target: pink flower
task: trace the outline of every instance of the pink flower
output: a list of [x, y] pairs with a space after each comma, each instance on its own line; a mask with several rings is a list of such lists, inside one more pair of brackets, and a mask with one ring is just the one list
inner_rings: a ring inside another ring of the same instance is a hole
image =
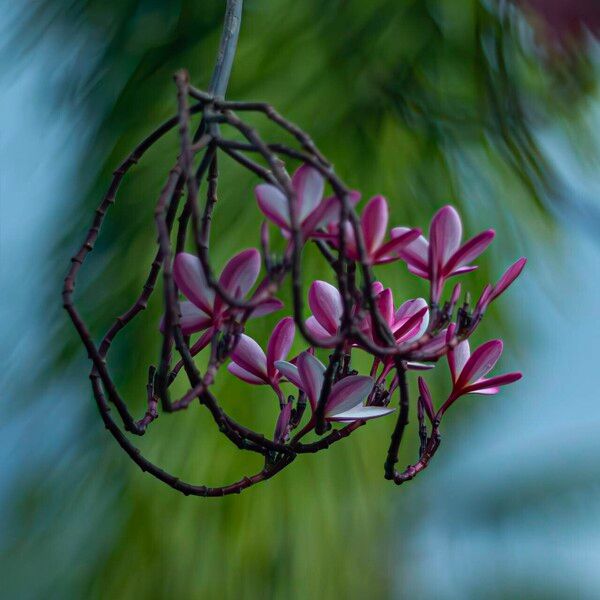
[[[297, 216], [303, 239], [311, 237], [320, 237], [322, 232], [331, 224], [339, 221], [340, 205], [339, 199], [334, 196], [323, 199], [325, 181], [321, 174], [314, 168], [305, 164], [296, 171], [292, 178], [292, 185], [296, 194], [296, 202]], [[258, 205], [260, 209], [267, 218], [280, 228], [284, 237], [290, 237], [291, 229], [291, 220], [288, 200], [282, 191], [277, 187], [271, 184], [259, 184], [255, 189]], [[353, 191], [350, 195], [350, 202], [354, 205], [360, 198], [360, 193]]]
[[333, 347], [332, 339], [336, 334], [340, 325], [343, 312], [343, 305], [341, 296], [339, 290], [332, 285], [324, 281], [317, 280], [311, 284], [308, 295], [308, 302], [313, 315], [306, 320], [306, 327], [313, 337], [326, 347]]
[[[213, 331], [221, 326], [225, 320], [237, 317], [243, 310], [227, 306], [208, 284], [200, 261], [196, 256], [186, 253], [178, 253], [174, 260], [173, 275], [178, 287], [188, 300], [180, 303], [181, 313], [180, 321], [182, 332], [186, 335], [201, 331], [207, 330], [201, 339], [201, 343], [194, 346], [194, 350], [198, 352], [209, 343]], [[225, 266], [219, 278], [219, 283], [229, 294], [238, 299], [243, 299], [255, 283], [260, 271], [260, 254], [256, 249], [250, 248], [235, 255]], [[266, 315], [280, 309], [284, 304], [274, 297], [263, 301], [252, 311], [250, 318]]]
[[285, 317], [275, 326], [269, 340], [266, 355], [255, 340], [245, 334], [241, 335], [231, 355], [232, 362], [227, 367], [228, 371], [245, 382], [257, 385], [270, 385], [277, 390], [281, 375], [275, 366], [275, 362], [286, 359], [294, 339], [295, 331], [295, 325], [292, 317]]
[[[462, 232], [462, 225], [460, 217], [455, 209], [448, 205], [440, 209], [434, 216], [430, 224], [429, 243], [422, 235], [407, 246], [399, 251], [400, 257], [407, 263], [409, 271], [416, 275], [430, 280], [432, 301], [438, 303], [445, 280], [455, 275], [472, 271], [478, 267], [468, 264], [482, 253], [493, 240], [495, 233], [491, 228], [477, 235], [461, 246]], [[393, 228], [391, 234], [393, 238], [400, 238], [405, 235], [409, 229], [405, 227]]]
[[[509, 373], [489, 378], [484, 378], [493, 368], [502, 354], [503, 342], [497, 339], [488, 341], [480, 346], [471, 354], [469, 344], [467, 340], [461, 342], [447, 353], [447, 358], [453, 383], [453, 389], [448, 399], [440, 410], [440, 416], [458, 397], [472, 393], [489, 395], [498, 393], [500, 387], [514, 382], [522, 378], [522, 373], [518, 372]], [[448, 329], [448, 338], [452, 337], [454, 333], [454, 323]]]
[[[373, 389], [374, 382], [371, 377], [363, 376], [348, 376], [333, 385], [325, 405], [325, 419], [329, 421], [349, 422], [359, 420], [366, 420], [383, 416], [391, 413], [395, 409], [371, 406], [363, 406], [362, 404]], [[278, 370], [293, 384], [305, 393], [311, 405], [313, 413], [316, 409], [324, 381], [325, 367], [317, 358], [306, 351], [299, 355], [296, 366], [286, 361], [279, 361], [275, 363]]]
[[[387, 201], [383, 196], [379, 195], [370, 199], [362, 212], [360, 223], [368, 262], [373, 265], [388, 263], [398, 259], [398, 251], [418, 238], [421, 232], [417, 229], [409, 229], [389, 241], [385, 242], [389, 217], [389, 210]], [[346, 255], [352, 260], [358, 261], [360, 259], [353, 226], [347, 221], [345, 229], [346, 233], [345, 243], [346, 247]], [[337, 248], [339, 244], [338, 233], [338, 225], [329, 225], [331, 235], [330, 240]]]

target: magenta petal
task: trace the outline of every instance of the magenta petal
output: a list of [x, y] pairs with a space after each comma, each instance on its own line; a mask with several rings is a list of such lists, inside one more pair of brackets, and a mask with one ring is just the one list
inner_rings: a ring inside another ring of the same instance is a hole
[[[410, 264], [407, 264], [408, 269], [410, 273], [417, 276], [425, 279], [429, 279], [429, 271], [424, 271]], [[403, 256], [402, 255], [402, 250], [399, 254], [402, 259], [405, 260]]]
[[384, 262], [390, 262], [393, 260], [397, 260], [400, 256], [399, 251], [408, 246], [418, 238], [422, 232], [418, 229], [407, 230], [405, 234], [394, 238], [380, 247], [375, 254], [375, 259], [378, 264], [382, 264]]
[[429, 389], [425, 381], [422, 377], [418, 377], [418, 385], [420, 397], [422, 403], [427, 415], [431, 422], [433, 422], [435, 418], [435, 411], [433, 403]]
[[279, 373], [300, 390], [304, 391], [304, 385], [300, 377], [297, 366], [287, 361], [276, 361], [274, 364]]
[[249, 248], [237, 254], [227, 263], [222, 272], [220, 277], [219, 282], [230, 294], [235, 295], [239, 298], [243, 298], [254, 284], [260, 271], [261, 261], [260, 254], [258, 250], [254, 248]]
[[325, 413], [328, 418], [330, 418], [353, 408], [363, 403], [373, 388], [374, 381], [371, 377], [361, 376], [349, 376], [334, 384], [326, 404]]
[[372, 295], [376, 296], [381, 293], [384, 289], [384, 288], [383, 284], [379, 281], [375, 281], [372, 285], [371, 289]]
[[235, 363], [230, 363], [227, 367], [228, 371], [243, 381], [255, 385], [265, 385], [266, 382], [261, 378], [247, 371]]
[[294, 339], [295, 333], [295, 327], [293, 317], [286, 317], [279, 322], [275, 327], [268, 342], [266, 357], [267, 371], [270, 377], [273, 377], [275, 370], [274, 362], [285, 359], [290, 349]]
[[324, 178], [314, 167], [305, 164], [298, 168], [292, 177], [292, 184], [296, 192], [299, 209], [298, 219], [301, 224], [307, 216], [314, 211], [321, 201], [323, 195], [324, 185]]
[[181, 314], [179, 323], [185, 336], [205, 329], [210, 326], [212, 322], [212, 318], [203, 311], [199, 309], [196, 305], [191, 302], [184, 301], [180, 303]]
[[206, 313], [210, 314], [213, 310], [214, 298], [214, 291], [208, 286], [201, 263], [198, 257], [192, 255], [187, 253], [178, 253], [175, 258], [173, 266], [173, 274], [175, 282], [184, 295], [197, 306]]
[[339, 290], [332, 285], [324, 281], [316, 280], [311, 286], [309, 290], [308, 299], [309, 305], [314, 316], [321, 326], [331, 335], [335, 334], [339, 326], [343, 311], [342, 300]]
[[491, 229], [483, 232], [475, 236], [460, 247], [450, 258], [447, 262], [444, 268], [444, 273], [449, 274], [459, 267], [463, 267], [476, 258], [487, 248], [492, 241], [495, 235], [495, 231]]
[[[323, 200], [319, 205], [309, 216], [303, 224], [303, 230], [308, 234], [319, 228], [326, 228], [330, 225], [338, 224], [340, 220], [340, 211], [341, 207], [339, 199], [334, 195]], [[348, 195], [349, 204], [354, 207], [361, 198], [360, 192], [356, 191], [350, 191]]]
[[462, 224], [459, 216], [456, 210], [450, 205], [446, 205], [439, 210], [434, 216], [431, 222], [429, 240], [433, 260], [440, 271], [444, 264], [459, 247], [462, 235]]
[[303, 388], [313, 408], [315, 407], [320, 395], [324, 380], [325, 366], [314, 356], [308, 352], [304, 352], [299, 355], [297, 362], [298, 370], [303, 386]]
[[259, 378], [268, 381], [266, 361], [266, 357], [261, 347], [255, 340], [242, 333], [231, 355], [232, 360], [242, 368]]
[[[518, 372], [509, 373], [500, 375], [486, 379], [482, 379], [464, 388], [464, 393], [485, 393], [485, 389], [494, 390], [502, 386], [510, 384], [519, 380], [522, 378], [522, 373]], [[495, 391], [489, 393], [496, 393]]]
[[490, 340], [477, 348], [470, 356], [459, 375], [456, 386], [459, 389], [465, 388], [469, 383], [476, 381], [487, 374], [495, 365], [502, 353], [503, 345], [501, 340]]
[[255, 187], [255, 194], [257, 198], [258, 206], [265, 216], [274, 223], [281, 228], [286, 229], [290, 229], [289, 206], [288, 201], [285, 195], [276, 186], [269, 184], [261, 184]]
[[381, 417], [392, 413], [396, 409], [376, 406], [358, 406], [342, 413], [327, 417], [328, 421], [345, 422], [351, 422], [361, 420], [365, 421], [368, 420]]
[[379, 195], [374, 197], [368, 202], [363, 211], [361, 218], [361, 225], [363, 232], [365, 247], [368, 254], [372, 255], [382, 244], [386, 234], [389, 215], [387, 199]]
[[[420, 348], [420, 352], [425, 355], [430, 356], [434, 356], [443, 350], [446, 345], [446, 334], [447, 330], [445, 329], [440, 332], [441, 333], [436, 334], [433, 338], [423, 344]], [[423, 359], [427, 361], [427, 358]]]
[[394, 336], [397, 341], [404, 341], [408, 338], [416, 337], [417, 333], [422, 329], [424, 320], [427, 314], [427, 320], [428, 318], [428, 308], [425, 306], [412, 315], [394, 331]]
[[470, 345], [468, 340], [465, 340], [456, 345], [454, 349], [448, 352], [448, 356], [452, 355], [454, 359], [455, 370], [453, 376], [454, 381], [456, 381], [458, 377], [462, 372], [471, 355], [470, 350]]
[[459, 267], [455, 269], [450, 273], [449, 272], [448, 277], [453, 276], [464, 274], [471, 272], [479, 268], [475, 265], [472, 266], [465, 266]]
[[521, 273], [527, 261], [526, 257], [522, 257], [509, 267], [501, 277], [494, 287], [488, 302], [489, 303], [503, 293]]

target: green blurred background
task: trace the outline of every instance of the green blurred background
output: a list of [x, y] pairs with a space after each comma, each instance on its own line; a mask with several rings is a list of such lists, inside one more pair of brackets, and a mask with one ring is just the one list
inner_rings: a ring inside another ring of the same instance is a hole
[[[0, 441], [3, 459], [0, 492], [0, 596], [8, 598], [599, 598], [600, 496], [597, 392], [593, 376], [598, 345], [600, 108], [598, 87], [600, 8], [595, 0], [502, 2], [466, 0], [247, 0], [228, 98], [266, 100], [312, 135], [344, 179], [367, 197], [381, 192], [389, 199], [393, 225], [426, 226], [435, 209], [450, 201], [460, 208], [469, 235], [492, 225], [498, 235], [476, 274], [463, 282], [475, 294], [521, 254], [531, 259], [521, 284], [498, 302], [477, 334], [478, 342], [499, 334], [507, 342], [501, 370], [523, 369], [525, 379], [496, 397], [467, 400], [453, 410], [443, 428], [443, 445], [433, 464], [419, 479], [398, 489], [384, 481], [382, 469], [391, 422], [375, 421], [324, 454], [303, 457], [273, 480], [233, 497], [218, 500], [185, 498], [139, 471], [102, 428], [88, 385], [86, 356], [59, 305], [60, 282], [113, 170], [136, 142], [177, 108], [172, 73], [185, 66], [198, 88], [208, 86], [223, 17], [224, 2], [180, 0], [31, 0], [18, 4], [2, 1], [3, 91], [0, 106], [2, 185], [2, 350]], [[75, 298], [97, 339], [140, 289], [153, 252], [152, 205], [178, 148], [175, 134], [151, 151], [126, 183], [81, 278]], [[202, 409], [194, 405], [186, 412], [160, 418], [138, 444], [151, 458], [192, 482], [216, 485], [260, 469], [260, 461], [229, 446]], [[258, 244], [259, 214], [251, 191], [256, 179], [224, 159], [212, 253], [218, 268], [239, 248]], [[114, 347], [109, 365], [136, 414], [143, 413], [146, 365], [158, 359], [160, 295]], [[232, 416], [267, 433], [273, 429], [276, 407], [263, 391], [224, 377], [215, 391]], [[380, 276], [402, 299], [427, 292], [399, 263], [383, 267]], [[249, 332], [263, 341], [279, 315], [253, 321]], [[308, 253], [306, 283], [327, 275], [320, 260]], [[401, 464], [414, 461], [417, 443], [413, 430], [402, 450]], [[432, 384], [441, 394], [447, 376], [443, 364]], [[252, 120], [270, 140], [281, 135], [260, 120]]]

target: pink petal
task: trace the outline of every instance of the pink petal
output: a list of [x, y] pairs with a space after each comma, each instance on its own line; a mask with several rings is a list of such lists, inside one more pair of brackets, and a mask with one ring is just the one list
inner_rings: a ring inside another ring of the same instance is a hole
[[394, 336], [397, 342], [406, 341], [409, 339], [414, 339], [421, 330], [423, 330], [423, 326], [426, 318], [428, 321], [428, 308], [425, 306], [406, 319], [406, 321], [399, 326], [394, 333]]
[[448, 356], [452, 355], [454, 359], [455, 371], [453, 375], [454, 382], [462, 372], [471, 355], [470, 349], [470, 345], [468, 340], [464, 340], [458, 344], [454, 349], [448, 352]]
[[475, 236], [460, 247], [450, 258], [444, 267], [444, 273], [447, 275], [454, 271], [454, 270], [467, 264], [479, 256], [489, 245], [492, 241], [495, 235], [494, 230], [490, 229]]
[[323, 384], [324, 379], [325, 367], [316, 357], [306, 352], [302, 352], [299, 356], [297, 360], [298, 371], [303, 385], [303, 389], [312, 405], [314, 409], [319, 398]]
[[406, 233], [389, 241], [381, 246], [375, 253], [375, 262], [378, 264], [382, 264], [396, 260], [400, 257], [399, 251], [408, 246], [418, 238], [421, 233], [421, 229], [413, 229], [406, 232]]
[[256, 376], [249, 372], [244, 369], [235, 363], [230, 363], [227, 367], [228, 371], [243, 381], [255, 385], [265, 385], [266, 382], [261, 378]]
[[258, 250], [254, 248], [249, 248], [237, 254], [227, 263], [222, 272], [220, 277], [219, 282], [229, 293], [239, 298], [243, 298], [254, 284], [260, 271], [261, 261], [260, 254]]
[[311, 286], [309, 290], [308, 299], [309, 305], [314, 316], [321, 326], [331, 335], [335, 334], [339, 326], [343, 311], [342, 301], [341, 296], [337, 288], [327, 282], [316, 280]]
[[295, 333], [295, 327], [293, 317], [286, 317], [279, 322], [275, 327], [268, 342], [266, 357], [267, 371], [269, 376], [273, 377], [275, 373], [274, 361], [279, 361], [285, 359], [290, 349], [294, 339]]
[[435, 419], [435, 411], [433, 403], [429, 389], [425, 381], [422, 377], [418, 377], [418, 385], [420, 397], [421, 401], [429, 419], [432, 423]]
[[295, 386], [304, 392], [304, 385], [298, 371], [298, 368], [293, 364], [287, 361], [276, 361], [274, 364], [279, 373]]
[[298, 219], [301, 224], [306, 217], [311, 214], [322, 200], [324, 185], [324, 178], [316, 169], [309, 165], [305, 164], [298, 168], [292, 177], [292, 184], [296, 192], [299, 209]]
[[254, 318], [264, 316], [280, 310], [284, 305], [282, 301], [276, 298], [272, 298], [263, 301], [256, 306], [252, 311], [249, 318]]
[[[394, 318], [395, 322], [392, 329], [395, 332], [399, 330], [401, 326], [405, 324], [409, 318], [420, 311], [424, 308], [428, 309], [427, 302], [422, 297], [404, 302], [397, 310]], [[416, 339], [424, 334], [429, 324], [429, 311], [427, 310], [423, 315], [422, 321], [415, 323], [416, 330], [410, 339]]]
[[522, 257], [509, 267], [501, 277], [494, 287], [491, 295], [488, 301], [488, 303], [496, 298], [505, 291], [520, 274], [522, 271], [527, 261], [526, 257]]
[[205, 329], [212, 324], [212, 318], [194, 304], [190, 302], [185, 301], [180, 303], [180, 307], [181, 311], [180, 322], [181, 329], [185, 336]]
[[[425, 271], [418, 268], [408, 263], [407, 267], [409, 272], [417, 276], [425, 279], [429, 279], [429, 271]], [[405, 259], [402, 255], [402, 250], [399, 254], [401, 258]]]
[[461, 371], [456, 384], [456, 388], [461, 389], [466, 387], [469, 382], [476, 381], [487, 374], [494, 366], [502, 353], [503, 345], [501, 340], [490, 340], [477, 348], [471, 355]]
[[260, 184], [255, 187], [255, 194], [257, 198], [257, 202], [260, 209], [267, 218], [281, 228], [286, 229], [290, 229], [289, 207], [287, 198], [278, 188], [270, 184]]
[[213, 309], [214, 299], [214, 291], [208, 286], [201, 263], [198, 257], [192, 255], [187, 253], [178, 253], [175, 258], [173, 268], [173, 274], [175, 282], [184, 295], [197, 306], [206, 313], [211, 314]]
[[[399, 252], [400, 257], [410, 266], [411, 265], [422, 272], [428, 272], [428, 264], [429, 242], [421, 235]], [[391, 236], [393, 239], [398, 238], [411, 231], [411, 228], [405, 227], [396, 227], [391, 230]]]
[[274, 435], [274, 441], [277, 443], [282, 443], [285, 439], [292, 412], [292, 403], [288, 402], [281, 410], [278, 418], [276, 424]]
[[371, 377], [361, 376], [349, 376], [334, 384], [326, 404], [325, 415], [330, 418], [353, 408], [363, 403], [373, 388], [374, 381]]
[[395, 408], [391, 408], [372, 406], [359, 406], [334, 416], [327, 417], [328, 421], [345, 422], [350, 422], [360, 420], [368, 420], [384, 416], [394, 412]]
[[310, 316], [305, 322], [306, 328], [311, 335], [325, 347], [332, 347], [336, 344], [333, 343], [334, 337], [321, 326], [314, 316]]
[[467, 266], [459, 267], [455, 269], [450, 273], [449, 273], [448, 277], [453, 276], [464, 274], [471, 272], [477, 269], [479, 267], [475, 265], [473, 266]]
[[410, 361], [406, 362], [407, 369], [414, 370], [422, 371], [429, 370], [435, 368], [435, 364], [429, 363], [425, 363]]
[[[336, 196], [325, 198], [303, 223], [303, 230], [307, 236], [311, 233], [320, 228], [327, 228], [327, 226], [339, 223], [340, 217], [340, 201]], [[356, 191], [350, 191], [348, 197], [350, 206], [355, 206], [361, 198], [361, 194]]]
[[387, 288], [380, 292], [375, 299], [375, 303], [381, 315], [387, 324], [390, 325], [394, 322], [394, 314], [393, 297], [391, 289]]
[[431, 222], [429, 240], [433, 261], [437, 265], [440, 273], [442, 267], [446, 262], [459, 247], [462, 235], [462, 224], [459, 216], [456, 210], [450, 205], [446, 205], [439, 210], [434, 216]]
[[482, 379], [464, 388], [464, 393], [485, 393], [487, 389], [487, 393], [497, 393], [499, 387], [510, 384], [519, 380], [522, 378], [522, 373], [518, 372], [509, 373], [500, 375], [486, 379]]
[[266, 362], [266, 357], [261, 347], [255, 340], [242, 333], [231, 355], [232, 360], [243, 369], [268, 382]]
[[420, 349], [421, 353], [431, 356], [433, 356], [443, 350], [446, 345], [446, 334], [447, 330], [445, 329], [440, 332], [441, 333], [436, 334], [433, 338], [423, 344]]
[[386, 234], [389, 215], [387, 202], [385, 198], [379, 195], [374, 197], [368, 202], [363, 211], [361, 218], [361, 225], [363, 233], [366, 251], [369, 255], [373, 255], [382, 244]]

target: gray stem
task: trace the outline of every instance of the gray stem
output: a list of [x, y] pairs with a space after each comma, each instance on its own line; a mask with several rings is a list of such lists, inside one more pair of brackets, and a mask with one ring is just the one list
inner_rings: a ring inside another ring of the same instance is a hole
[[224, 23], [215, 66], [209, 88], [209, 92], [219, 99], [223, 99], [225, 95], [229, 80], [238, 39], [240, 29], [241, 21], [243, 0], [227, 0], [226, 10], [224, 19]]

